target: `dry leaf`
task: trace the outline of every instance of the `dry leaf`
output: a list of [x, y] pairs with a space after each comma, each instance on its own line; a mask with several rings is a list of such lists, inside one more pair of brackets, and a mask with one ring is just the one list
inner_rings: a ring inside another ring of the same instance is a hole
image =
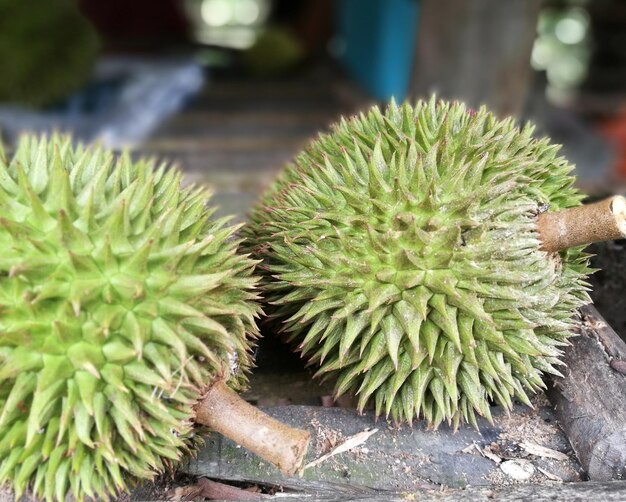
[[523, 442], [519, 444], [524, 450], [533, 455], [546, 458], [550, 458], [562, 461], [568, 460], [569, 458], [567, 455], [561, 452], [529, 442]]
[[502, 462], [501, 457], [494, 453], [489, 446], [482, 449], [475, 443], [472, 443], [460, 452], [470, 454], [475, 450], [482, 456], [489, 459], [498, 464]]
[[196, 484], [191, 485], [187, 485], [175, 488], [168, 493], [167, 494], [167, 499], [172, 500], [177, 502], [182, 501], [186, 501], [193, 500], [200, 496], [202, 492], [202, 488]]
[[480, 454], [480, 449], [476, 443], [472, 443], [462, 450], [461, 451], [462, 453], [471, 454], [473, 451], [474, 450], [478, 451]]
[[268, 497], [259, 493], [255, 493], [230, 485], [229, 485], [204, 478], [198, 478], [197, 485], [202, 489], [201, 494], [202, 496], [211, 500], [235, 500], [239, 501], [244, 500], [260, 500]]
[[482, 455], [498, 464], [502, 462], [502, 458], [494, 453], [488, 448], [483, 448], [485, 449], [479, 450]]
[[548, 471], [538, 466], [536, 466], [537, 470], [538, 470], [542, 473], [549, 479], [555, 481], [563, 482], [563, 479], [556, 475], [551, 473]]
[[304, 467], [303, 470], [316, 466], [335, 455], [348, 451], [364, 443], [367, 439], [378, 431], [378, 429], [371, 430], [366, 430], [356, 434], [347, 438], [340, 444], [328, 453], [311, 462]]

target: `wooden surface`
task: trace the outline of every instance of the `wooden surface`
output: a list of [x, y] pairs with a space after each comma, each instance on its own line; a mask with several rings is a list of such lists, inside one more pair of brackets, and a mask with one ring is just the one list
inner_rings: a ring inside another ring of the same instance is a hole
[[[311, 496], [301, 492], [288, 490], [280, 493], [278, 497], [264, 500], [310, 501], [331, 502], [405, 502], [409, 501], [424, 502], [521, 502], [624, 502], [626, 498], [626, 481], [619, 482], [592, 482], [560, 484], [556, 483], [544, 485], [527, 484], [521, 485], [517, 484], [497, 487], [469, 487], [462, 489], [423, 488], [419, 490], [398, 493], [383, 491], [365, 491], [349, 494], [322, 494]], [[156, 492], [149, 486], [145, 486], [135, 491], [132, 501], [166, 500], [162, 491]], [[177, 493], [174, 487], [168, 485], [168, 496]], [[2, 499], [0, 494], [0, 502], [10, 502], [10, 499]], [[123, 502], [130, 502], [129, 498]]]
[[[553, 502], [557, 501], [578, 502], [623, 502], [626, 498], [626, 482], [612, 483], [575, 483], [563, 485], [546, 485], [542, 486], [530, 485], [521, 485], [492, 488], [484, 488], [472, 487], [464, 490], [452, 491], [429, 492], [416, 494], [413, 500], [421, 502], [491, 502], [495, 501], [506, 502], [517, 502], [521, 501], [538, 502]], [[387, 502], [405, 502], [412, 499], [404, 495], [390, 497], [383, 494], [379, 494], [374, 497], [360, 500]]]
[[[443, 426], [437, 431], [426, 430], [422, 423], [397, 428], [383, 420], [375, 420], [371, 411], [361, 416], [349, 409], [300, 406], [278, 406], [263, 410], [287, 424], [304, 428], [312, 433], [312, 445], [305, 462], [310, 462], [327, 453], [347, 439], [364, 431], [378, 429], [375, 433], [353, 450], [339, 454], [313, 467], [305, 469], [301, 476], [285, 477], [274, 467], [217, 434], [208, 435], [206, 444], [195, 459], [183, 468], [183, 472], [192, 476], [203, 476], [223, 480], [276, 485], [318, 496], [343, 494], [352, 496], [379, 490], [402, 492], [438, 486], [452, 487], [481, 486], [511, 482], [512, 478], [504, 474], [495, 458], [499, 456], [501, 460], [520, 459], [533, 465], [534, 474], [527, 482], [545, 482], [549, 479], [539, 468], [565, 481], [581, 480], [578, 463], [571, 453], [567, 440], [554, 424], [555, 418], [549, 409], [544, 407], [533, 410], [519, 405], [509, 417], [499, 409], [494, 409], [495, 425], [481, 420], [479, 432], [467, 426], [454, 433], [450, 428]], [[561, 461], [532, 455], [519, 446], [522, 441], [534, 441], [542, 446], [566, 453]], [[489, 458], [480, 453], [486, 448], [498, 452], [498, 456]]]
[[[301, 492], [291, 491], [280, 493], [279, 497], [264, 500], [339, 502], [405, 502], [409, 501], [426, 502], [518, 502], [522, 501], [535, 502], [624, 502], [626, 498], [626, 481], [600, 483], [596, 482], [538, 485], [531, 484], [494, 487], [469, 487], [462, 489], [427, 488], [409, 492], [399, 493], [380, 491], [368, 491], [350, 494], [329, 494], [311, 497]], [[118, 499], [119, 502], [143, 502], [161, 500], [170, 500], [175, 491], [175, 486], [164, 482], [162, 486], [145, 485], [135, 490], [132, 496]], [[9, 491], [0, 488], [0, 502], [14, 502], [12, 495]], [[22, 498], [20, 502], [36, 502], [27, 496]]]
[[555, 406], [555, 412], [575, 451], [590, 479], [600, 481], [626, 479], [626, 345], [593, 307], [589, 306], [582, 309], [583, 322], [580, 336], [573, 339], [571, 346], [566, 349], [564, 360], [567, 366], [565, 377], [556, 379], [549, 395]]
[[[325, 496], [334, 493], [357, 494], [364, 490], [408, 491], [432, 484], [453, 487], [498, 484], [502, 479], [498, 464], [484, 456], [468, 456], [467, 447], [475, 443], [481, 449], [498, 442], [501, 437], [511, 437], [509, 420], [515, 421], [531, 411], [517, 408], [507, 420], [497, 411], [494, 427], [482, 421], [480, 433], [465, 427], [455, 434], [445, 427], [436, 432], [424, 430], [421, 424], [396, 430], [384, 421], [375, 422], [371, 415], [358, 416], [351, 410], [313, 407], [294, 406], [272, 408], [268, 411], [289, 424], [310, 427], [316, 445], [330, 431], [342, 438], [376, 427], [380, 430], [367, 442], [367, 455], [349, 452], [304, 473], [301, 478], [286, 478], [242, 449], [218, 436], [212, 435], [196, 460], [190, 463], [185, 472], [191, 475], [257, 483], [268, 482]], [[556, 418], [565, 431], [590, 478], [599, 481], [624, 479], [626, 462], [626, 345], [604, 321], [592, 306], [582, 309], [581, 335], [573, 339], [564, 356], [568, 367], [564, 379], [556, 379], [550, 393], [555, 409], [554, 416], [549, 409], [542, 409], [540, 415], [545, 422], [554, 422]], [[573, 471], [564, 475], [561, 466], [554, 464], [540, 467], [564, 480], [573, 481]], [[530, 435], [540, 422], [531, 427], [517, 427], [522, 434], [517, 441], [534, 441]], [[568, 447], [564, 437], [562, 445], [539, 444], [560, 450]], [[555, 428], [551, 440], [561, 438], [563, 434]], [[310, 460], [323, 452], [310, 451]], [[504, 451], [515, 451], [509, 445]], [[534, 463], [543, 460], [531, 457]]]
[[179, 113], [162, 124], [141, 148], [141, 153], [172, 160], [186, 172], [186, 181], [209, 184], [215, 192], [213, 203], [220, 206], [219, 215], [236, 214], [239, 222], [261, 192], [283, 166], [320, 132], [324, 131], [343, 114], [351, 114], [361, 101], [359, 96], [349, 99], [348, 94], [353, 95], [342, 79], [337, 76], [337, 72], [327, 65], [317, 65], [296, 75], [279, 79], [261, 80], [221, 77], [213, 79], [209, 73], [207, 87]]

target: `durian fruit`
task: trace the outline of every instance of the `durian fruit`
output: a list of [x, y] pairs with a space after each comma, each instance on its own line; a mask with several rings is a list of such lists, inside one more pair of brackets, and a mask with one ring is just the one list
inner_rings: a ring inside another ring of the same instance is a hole
[[[192, 425], [197, 414], [204, 417], [197, 421], [220, 429], [219, 420], [239, 423], [258, 413], [233, 393], [244, 385], [252, 364], [251, 350], [258, 333], [255, 320], [259, 313], [253, 259], [236, 253], [239, 240], [233, 237], [237, 227], [227, 225], [227, 218], [213, 220], [206, 189], [181, 185], [181, 172], [146, 160], [133, 161], [127, 153], [119, 157], [98, 147], [73, 146], [70, 137], [54, 135], [50, 139], [24, 136], [10, 159], [0, 150], [0, 484], [9, 484], [18, 499], [26, 491], [49, 500], [63, 500], [69, 492], [76, 498], [106, 498], [142, 479], [149, 479], [175, 464], [199, 444]], [[254, 440], [244, 438], [244, 445], [254, 447]], [[229, 422], [221, 429], [233, 431]]]
[[53, 104], [64, 98], [84, 84], [90, 75], [100, 46], [98, 35], [91, 24], [80, 12], [77, 0], [0, 0], [0, 59], [2, 63], [2, 78], [0, 78], [0, 101], [39, 107]]
[[[582, 213], [574, 218], [564, 209], [579, 206], [582, 196], [573, 186], [572, 167], [546, 139], [533, 139], [533, 126], [517, 127], [513, 119], [499, 120], [483, 108], [475, 112], [461, 104], [432, 100], [412, 106], [391, 104], [383, 112], [377, 108], [335, 125], [330, 134], [322, 134], [284, 170], [253, 211], [250, 225], [243, 233], [254, 256], [263, 260], [264, 287], [268, 315], [282, 322], [280, 329], [321, 378], [335, 380], [335, 395], [356, 394], [360, 411], [372, 404], [377, 415], [384, 414], [401, 423], [423, 418], [434, 428], [444, 421], [456, 427], [465, 420], [476, 426], [476, 415], [490, 418], [490, 403], [497, 403], [510, 410], [515, 399], [529, 405], [529, 395], [543, 388], [542, 374], [558, 374], [559, 356], [572, 333], [574, 309], [589, 301], [587, 290], [588, 259], [580, 246], [556, 252], [541, 245], [537, 221], [545, 211], [556, 240], [565, 233], [558, 222], [560, 216], [588, 232], [572, 232], [567, 246], [593, 241], [594, 223]], [[601, 205], [599, 212], [610, 217], [612, 234], [600, 238], [615, 238], [624, 233], [623, 219], [618, 226], [611, 208], [624, 212], [621, 203]]]

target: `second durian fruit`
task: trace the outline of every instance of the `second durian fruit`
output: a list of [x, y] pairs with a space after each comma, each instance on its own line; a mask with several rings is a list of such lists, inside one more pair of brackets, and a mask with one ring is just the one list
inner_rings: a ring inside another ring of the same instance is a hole
[[576, 308], [589, 301], [585, 279], [590, 269], [580, 246], [552, 254], [541, 249], [537, 222], [539, 213], [578, 206], [583, 198], [573, 186], [572, 167], [546, 139], [533, 139], [533, 126], [518, 128], [512, 119], [499, 120], [486, 110], [472, 111], [462, 104], [431, 100], [411, 106], [391, 104], [383, 113], [374, 107], [369, 113], [338, 123], [330, 134], [323, 134], [288, 166], [253, 213], [247, 233], [250, 249], [263, 261], [265, 294], [272, 316], [282, 321], [282, 330], [310, 364], [318, 368], [316, 376], [335, 379], [335, 394], [356, 393], [360, 410], [373, 403], [376, 412], [408, 423], [421, 416], [434, 427], [445, 421], [457, 426], [464, 420], [476, 425], [476, 414], [490, 418], [490, 402], [511, 409], [514, 398], [529, 404], [529, 395], [544, 387], [542, 374], [558, 374], [559, 356], [573, 329], [572, 316]]
[[[251, 351], [257, 332], [255, 318], [258, 313], [253, 260], [237, 253], [236, 226], [227, 226], [227, 218], [213, 219], [206, 189], [181, 185], [181, 172], [143, 160], [133, 161], [127, 153], [118, 158], [99, 147], [73, 146], [70, 137], [38, 138], [23, 136], [12, 158], [0, 151], [0, 456], [0, 484], [9, 484], [17, 499], [27, 490], [38, 498], [64, 500], [69, 492], [76, 499], [101, 499], [125, 489], [139, 479], [150, 479], [172, 466], [195, 447], [194, 420], [226, 433], [244, 429], [248, 417], [267, 433], [276, 426], [230, 391], [241, 387], [252, 364]], [[264, 433], [236, 435], [229, 436], [254, 450]], [[306, 449], [308, 434], [297, 434], [298, 456]], [[265, 456], [285, 468], [286, 462]]]

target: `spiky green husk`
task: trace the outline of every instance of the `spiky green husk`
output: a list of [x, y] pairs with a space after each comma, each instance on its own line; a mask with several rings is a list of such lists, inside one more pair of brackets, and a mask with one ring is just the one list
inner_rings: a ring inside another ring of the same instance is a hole
[[580, 249], [571, 249], [554, 258], [540, 251], [536, 222], [538, 212], [579, 205], [581, 197], [573, 186], [572, 168], [546, 139], [533, 139], [531, 125], [519, 130], [512, 119], [500, 121], [483, 109], [473, 113], [461, 104], [431, 101], [398, 107], [392, 103], [382, 114], [376, 107], [367, 114], [337, 124], [331, 134], [321, 135], [281, 175], [253, 213], [247, 235], [252, 252], [264, 260], [266, 296], [271, 314], [284, 322], [283, 331], [322, 378], [334, 378], [336, 394], [357, 393], [359, 410], [373, 403], [377, 414], [385, 413], [400, 422], [422, 417], [435, 427], [445, 420], [456, 427], [463, 419], [476, 424], [476, 414], [489, 417], [491, 400], [511, 409], [514, 397], [528, 404], [527, 393], [543, 388], [542, 373], [557, 373], [558, 358], [571, 333], [573, 309], [588, 301], [586, 290], [587, 258]]
[[181, 173], [145, 160], [133, 162], [127, 154], [117, 158], [101, 148], [72, 147], [70, 138], [53, 136], [50, 140], [22, 137], [12, 160], [0, 152], [0, 480], [14, 488], [17, 498], [29, 487], [36, 496], [62, 500], [69, 490], [78, 500], [86, 496], [102, 498], [126, 488], [135, 478], [148, 479], [172, 465], [196, 446], [192, 426], [193, 406], [215, 376], [230, 376], [229, 384], [236, 388], [245, 382], [245, 371], [251, 366], [250, 346], [257, 333], [253, 269], [254, 261], [235, 253], [239, 242], [231, 238], [236, 228], [226, 226], [226, 218], [212, 222], [205, 189], [181, 186]]

